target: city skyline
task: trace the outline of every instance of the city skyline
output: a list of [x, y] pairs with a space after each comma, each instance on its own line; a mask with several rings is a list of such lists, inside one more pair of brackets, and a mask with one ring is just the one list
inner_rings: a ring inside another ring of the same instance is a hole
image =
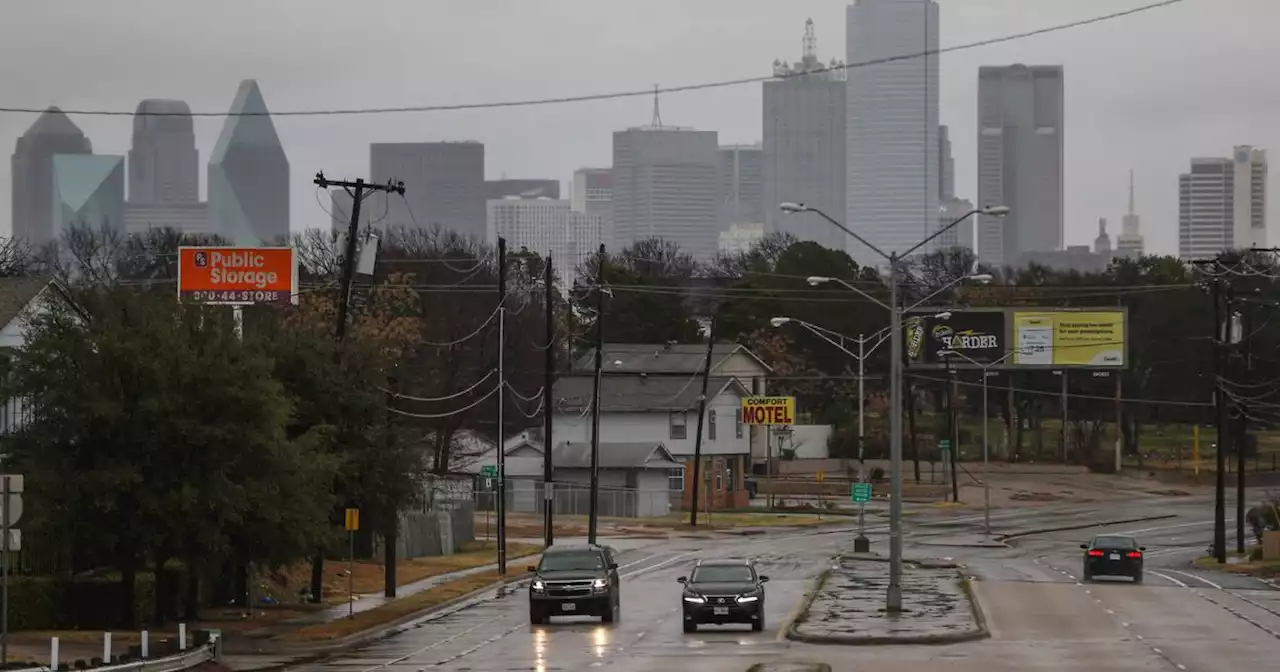
[[[976, 97], [971, 75], [979, 65], [1018, 62], [1062, 63], [1072, 74], [1068, 118], [1090, 119], [1090, 131], [1074, 131], [1067, 159], [1066, 243], [1091, 242], [1099, 215], [1117, 220], [1126, 209], [1128, 168], [1136, 169], [1148, 250], [1162, 254], [1176, 251], [1176, 202], [1168, 197], [1189, 157], [1214, 154], [1237, 143], [1271, 148], [1280, 144], [1280, 131], [1260, 116], [1250, 64], [1268, 62], [1261, 41], [1215, 36], [1172, 50], [1154, 38], [1154, 50], [1140, 59], [1126, 58], [1135, 35], [1170, 36], [1225, 20], [1218, 11], [1188, 4], [1106, 24], [943, 56], [941, 77], [942, 121], [953, 130], [958, 195], [972, 198]], [[503, 173], [567, 179], [576, 167], [609, 164], [609, 134], [644, 112], [643, 98], [620, 101], [465, 114], [395, 115], [325, 119], [276, 119], [281, 138], [295, 171], [291, 185], [294, 230], [328, 223], [306, 177], [320, 169], [333, 176], [362, 177], [369, 142], [477, 138], [490, 147], [485, 178], [496, 179]], [[289, 57], [256, 43], [225, 52], [231, 23], [206, 9], [169, 10], [148, 5], [149, 19], [126, 27], [120, 41], [86, 40], [86, 49], [136, 54], [150, 26], [195, 15], [208, 32], [188, 41], [197, 53], [207, 53], [215, 44], [226, 58], [217, 68], [176, 69], [192, 61], [185, 55], [133, 59], [135, 76], [122, 79], [105, 59], [70, 68], [63, 79], [20, 77], [16, 104], [133, 110], [139, 100], [156, 97], [186, 100], [196, 111], [226, 110], [226, 95], [242, 77], [257, 76], [277, 109], [344, 107], [352, 100], [373, 105], [430, 102], [436, 95], [432, 88], [388, 89], [386, 77], [366, 77], [342, 100], [335, 100], [332, 77], [361, 79], [340, 70], [327, 78], [298, 79]], [[646, 87], [648, 83], [714, 80], [723, 75], [767, 75], [771, 59], [799, 51], [799, 25], [812, 15], [827, 46], [843, 42], [845, 3], [799, 2], [745, 15], [715, 0], [680, 10], [691, 28], [706, 34], [705, 43], [678, 57], [664, 57], [641, 40], [612, 29], [552, 46], [540, 38], [529, 67], [552, 63], [588, 47], [598, 65], [579, 69], [586, 77], [524, 87], [474, 57], [462, 58], [477, 75], [450, 83], [448, 99], [457, 102]], [[1114, 4], [1091, 1], [1063, 4], [1029, 0], [1012, 15], [993, 2], [941, 3], [943, 46], [1046, 26], [1114, 10]], [[759, 87], [746, 86], [719, 91], [663, 96], [667, 114], [685, 124], [719, 131], [725, 145], [759, 140]], [[503, 16], [480, 10], [450, 17], [450, 32], [482, 20], [495, 34], [525, 45], [528, 25], [542, 25], [564, 14], [604, 17], [606, 11], [567, 1], [564, 7], [537, 13], [519, 11]], [[73, 117], [103, 154], [127, 153], [130, 119]], [[20, 48], [55, 19], [49, 11], [35, 7], [2, 27], [8, 49]], [[1214, 86], [1242, 103], [1228, 109], [1178, 102], [1187, 86]], [[1242, 2], [1227, 12], [1234, 26], [1266, 26], [1278, 8]], [[221, 119], [196, 119], [197, 149], [208, 157]], [[0, 115], [0, 136], [11, 141], [33, 122], [31, 115]], [[103, 20], [103, 11], [86, 5], [82, 12], [56, 16], [72, 30]], [[427, 48], [458, 61], [457, 40], [444, 33]], [[264, 34], [292, 40], [272, 19], [261, 26]], [[393, 40], [378, 46], [381, 61], [396, 62]], [[356, 23], [374, 32], [388, 17], [361, 17]], [[318, 24], [306, 41], [326, 39], [334, 29]], [[408, 14], [424, 21], [440, 12], [416, 7]], [[0, 180], [0, 201], [8, 202], [8, 175]], [[112, 86], [78, 87], [88, 77]], [[1071, 49], [1081, 38], [1090, 41], [1089, 50]], [[430, 80], [449, 80], [447, 73], [435, 72]], [[1220, 72], [1210, 80], [1199, 72]]]

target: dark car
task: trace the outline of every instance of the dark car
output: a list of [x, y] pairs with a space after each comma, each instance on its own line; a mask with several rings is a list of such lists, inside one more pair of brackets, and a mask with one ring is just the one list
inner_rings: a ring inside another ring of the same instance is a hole
[[700, 624], [748, 623], [755, 632], [763, 630], [765, 622], [765, 593], [763, 584], [769, 580], [767, 576], [759, 575], [750, 560], [736, 559], [732, 560], [706, 560], [697, 562], [689, 577], [679, 577], [678, 581], [685, 585], [682, 597], [683, 613], [683, 628], [686, 633], [695, 632]]
[[1112, 535], [1100, 535], [1093, 537], [1087, 544], [1081, 544], [1081, 548], [1085, 551], [1083, 562], [1083, 580], [1089, 581], [1096, 576], [1120, 576], [1132, 578], [1135, 583], [1141, 583], [1143, 579], [1144, 546], [1139, 546], [1137, 540], [1131, 537]]
[[620, 583], [613, 548], [597, 545], [553, 545], [544, 551], [538, 565], [528, 567], [528, 571], [535, 574], [529, 590], [530, 606], [530, 619], [533, 624], [543, 624], [552, 616], [599, 616], [604, 623], [612, 623], [620, 606]]

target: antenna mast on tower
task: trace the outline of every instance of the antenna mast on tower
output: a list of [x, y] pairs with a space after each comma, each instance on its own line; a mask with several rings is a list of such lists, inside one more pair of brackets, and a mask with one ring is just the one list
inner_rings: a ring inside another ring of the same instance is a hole
[[804, 36], [802, 41], [803, 61], [806, 63], [816, 62], [817, 56], [817, 44], [814, 23], [811, 17], [806, 22]]
[[654, 88], [653, 115], [651, 123], [651, 126], [655, 128], [661, 128], [662, 124], [659, 101], [659, 85], [655, 83]]
[[1132, 215], [1135, 214], [1135, 205], [1134, 182], [1134, 172], [1131, 168], [1130, 173], [1129, 195], [1128, 208], [1128, 214]]

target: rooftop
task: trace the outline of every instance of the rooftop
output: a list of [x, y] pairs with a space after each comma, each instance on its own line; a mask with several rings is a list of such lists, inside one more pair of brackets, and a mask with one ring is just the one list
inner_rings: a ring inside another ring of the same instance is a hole
[[[655, 376], [648, 375], [626, 376], [602, 375], [600, 392], [601, 412], [614, 412], [686, 411], [696, 407], [701, 391], [701, 386], [697, 376]], [[553, 394], [560, 412], [580, 412], [590, 407], [593, 392], [594, 378], [590, 375], [576, 375], [559, 378], [553, 387]], [[709, 398], [713, 399], [729, 387], [736, 387], [741, 395], [746, 395], [747, 391], [735, 377], [711, 376], [708, 382]]]

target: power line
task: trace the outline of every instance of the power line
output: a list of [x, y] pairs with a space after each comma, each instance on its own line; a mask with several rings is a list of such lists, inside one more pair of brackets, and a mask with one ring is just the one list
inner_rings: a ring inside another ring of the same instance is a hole
[[[62, 109], [63, 114], [87, 116], [169, 116], [202, 117], [259, 116], [281, 117], [292, 116], [340, 116], [406, 113], [421, 113], [538, 106], [598, 101], [725, 88], [774, 80], [813, 75], [813, 71], [782, 75], [755, 76], [668, 87], [659, 87], [603, 93], [505, 101], [393, 107], [290, 110], [275, 112], [186, 112], [104, 110], [100, 109]], [[962, 51], [1015, 41], [1114, 20], [1178, 4], [1186, 0], [1164, 0], [1142, 6], [1089, 18], [952, 46], [851, 63], [834, 65], [822, 70], [829, 72], [854, 69]], [[0, 113], [43, 114], [48, 108], [0, 107]]]
[[398, 415], [420, 419], [437, 419], [459, 415], [475, 408], [486, 401], [501, 389], [502, 385], [496, 385], [489, 392], [469, 405], [457, 410], [443, 413], [428, 414], [414, 413], [403, 411], [393, 407], [388, 407], [388, 410]]

